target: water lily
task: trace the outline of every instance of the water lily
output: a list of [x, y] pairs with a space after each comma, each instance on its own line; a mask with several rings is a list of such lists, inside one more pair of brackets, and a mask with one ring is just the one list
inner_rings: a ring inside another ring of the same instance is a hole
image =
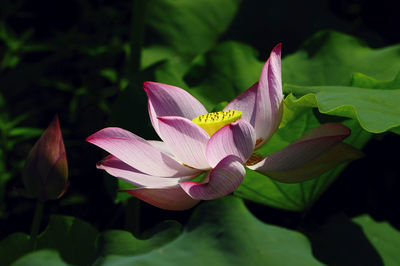
[[[223, 111], [209, 113], [201, 103], [186, 91], [174, 86], [153, 82], [144, 82], [144, 88], [148, 97], [148, 109], [152, 125], [162, 141], [146, 140], [124, 129], [112, 127], [103, 129], [88, 137], [87, 141], [100, 147], [111, 154], [96, 165], [103, 170], [138, 187], [138, 188], [125, 191], [148, 203], [163, 209], [180, 210], [190, 208], [202, 200], [209, 200], [232, 193], [241, 183], [245, 175], [247, 167], [283, 182], [301, 182], [317, 176], [344, 160], [332, 158], [331, 151], [341, 149], [340, 142], [350, 134], [350, 130], [341, 124], [333, 123], [321, 125], [284, 149], [264, 158], [254, 152], [273, 136], [281, 121], [283, 108], [283, 98], [281, 76], [281, 47], [279, 43], [272, 51], [261, 72], [259, 81], [229, 103]], [[203, 173], [207, 174], [203, 180], [196, 182], [192, 180]]]

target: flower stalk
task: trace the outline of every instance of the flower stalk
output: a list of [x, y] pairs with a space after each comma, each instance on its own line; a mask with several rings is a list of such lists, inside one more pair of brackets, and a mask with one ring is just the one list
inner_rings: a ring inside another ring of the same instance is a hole
[[31, 230], [30, 237], [31, 235], [32, 249], [33, 251], [36, 250], [37, 246], [37, 235], [38, 235], [42, 219], [43, 215], [44, 203], [45, 202], [40, 200], [37, 200], [35, 210], [34, 216], [32, 221]]

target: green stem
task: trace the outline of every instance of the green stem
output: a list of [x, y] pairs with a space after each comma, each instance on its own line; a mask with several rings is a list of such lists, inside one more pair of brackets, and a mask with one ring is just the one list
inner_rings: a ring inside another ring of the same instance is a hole
[[41, 222], [43, 214], [44, 202], [39, 200], [38, 200], [36, 204], [35, 212], [32, 223], [31, 229], [31, 233], [32, 249], [35, 250], [36, 250], [37, 246], [37, 236], [39, 232]]
[[144, 39], [145, 27], [145, 21], [147, 5], [148, 0], [132, 0], [132, 10], [131, 27], [130, 32], [131, 30], [130, 43], [130, 72], [131, 76], [139, 72], [141, 63], [141, 52], [143, 44]]

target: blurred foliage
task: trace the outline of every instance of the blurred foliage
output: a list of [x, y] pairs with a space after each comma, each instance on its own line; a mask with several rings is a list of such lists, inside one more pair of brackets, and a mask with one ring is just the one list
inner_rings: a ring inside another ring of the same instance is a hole
[[[391, 225], [386, 222], [377, 222], [367, 215], [358, 216], [350, 220], [346, 217], [342, 215], [338, 215], [331, 218], [327, 223], [320, 227], [305, 232], [309, 238], [314, 251], [315, 256], [321, 261], [328, 265], [355, 265], [359, 264], [366, 265], [397, 265], [400, 259], [396, 247], [400, 242], [400, 232], [394, 229]], [[335, 250], [334, 254], [331, 250]]]
[[[44, 232], [39, 236], [37, 249], [53, 249], [58, 250], [62, 259], [69, 264], [78, 265], [89, 265], [94, 259], [96, 251], [96, 241], [98, 233], [91, 225], [76, 218], [64, 216], [52, 216], [49, 224]], [[4, 265], [8, 265], [28, 252], [32, 251], [32, 243], [29, 236], [22, 233], [16, 233], [9, 236], [2, 241], [0, 245], [0, 255], [2, 256]]]
[[362, 41], [354, 37], [337, 32], [325, 30], [317, 33], [307, 40], [304, 43], [297, 52], [287, 57], [283, 63], [283, 79], [285, 83], [300, 85], [325, 85], [348, 85], [354, 72], [359, 72], [379, 80], [392, 80], [398, 72], [400, 65], [399, 57], [400, 45], [395, 45], [376, 49], [372, 49]]
[[[5, 0], [0, 2], [0, 228], [0, 255], [3, 264], [26, 265], [65, 265], [110, 264], [176, 262], [226, 265], [257, 264], [299, 264], [310, 265], [323, 263], [339, 265], [357, 264], [394, 265], [400, 261], [394, 248], [398, 245], [398, 231], [386, 223], [374, 222], [365, 212], [400, 228], [400, 221], [395, 212], [400, 186], [396, 158], [390, 154], [399, 151], [399, 132], [399, 77], [400, 67], [399, 48], [400, 36], [396, 27], [397, 13], [389, 1], [313, 0], [306, 3], [289, 1], [271, 2], [228, 0], [144, 0], [120, 1], [98, 0], [49, 1]], [[187, 90], [204, 104], [209, 111], [221, 109], [229, 101], [258, 80], [260, 71], [270, 49], [279, 41], [283, 42], [283, 82], [286, 95], [284, 120], [278, 131], [259, 152], [268, 154], [284, 147], [309, 130], [325, 122], [341, 122], [353, 130], [346, 142], [365, 151], [367, 157], [346, 167], [342, 165], [313, 180], [298, 184], [281, 184], [250, 170], [235, 195], [246, 199], [247, 208], [239, 198], [230, 197], [203, 203], [196, 210], [177, 213], [158, 210], [116, 190], [127, 185], [95, 169], [95, 163], [105, 154], [83, 141], [87, 136], [108, 125], [126, 128], [147, 139], [157, 138], [148, 119], [145, 94], [141, 87], [144, 80], [152, 80], [178, 86]], [[18, 196], [14, 188], [22, 188], [21, 171], [30, 149], [56, 113], [60, 118], [68, 159], [71, 184], [64, 198], [46, 205], [37, 250], [33, 252], [31, 238], [23, 232], [28, 232], [33, 213], [34, 203]], [[173, 219], [180, 222], [166, 222], [147, 231], [160, 221]], [[338, 213], [345, 213], [342, 217], [327, 219]], [[348, 33], [323, 30], [328, 27]]]

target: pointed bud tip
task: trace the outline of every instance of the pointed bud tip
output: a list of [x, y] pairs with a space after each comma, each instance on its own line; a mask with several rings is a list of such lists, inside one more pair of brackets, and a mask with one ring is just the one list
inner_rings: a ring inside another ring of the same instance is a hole
[[281, 56], [282, 43], [278, 43], [272, 50], [271, 52], [271, 56], [274, 54], [278, 55], [280, 58]]
[[147, 95], [148, 93], [149, 95], [149, 91], [153, 88], [152, 87], [159, 85], [161, 83], [150, 81], [147, 81], [143, 82], [143, 88]]
[[86, 142], [91, 143], [91, 139], [92, 139], [94, 134], [93, 134], [89, 136], [85, 139]]
[[143, 88], [147, 95], [148, 93], [148, 88], [150, 81], [147, 81], [143, 82]]

